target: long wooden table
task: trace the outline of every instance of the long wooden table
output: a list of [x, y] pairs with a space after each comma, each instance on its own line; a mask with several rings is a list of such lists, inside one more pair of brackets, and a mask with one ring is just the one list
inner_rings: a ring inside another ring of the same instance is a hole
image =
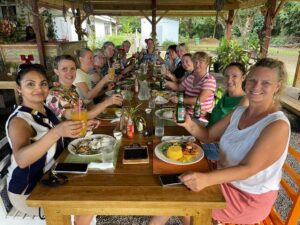
[[[65, 185], [53, 188], [38, 184], [30, 196], [27, 201], [30, 206], [37, 207], [42, 207], [45, 213], [46, 219], [48, 225], [63, 225], [70, 224], [70, 215], [162, 215], [193, 216], [193, 225], [211, 225], [211, 210], [215, 208], [225, 208], [225, 201], [220, 189], [219, 185], [208, 187], [197, 193], [190, 191], [184, 186], [162, 187], [159, 182], [158, 176], [153, 173], [153, 144], [159, 143], [159, 139], [154, 137], [143, 137], [135, 132], [135, 136], [132, 140], [123, 136], [117, 162], [116, 169], [110, 172], [90, 170], [86, 175], [68, 175], [70, 181]], [[146, 164], [126, 165], [122, 163], [122, 147], [136, 142], [149, 145], [150, 163]], [[182, 135], [187, 133], [182, 127], [176, 126], [165, 127], [165, 135]], [[96, 130], [96, 133], [100, 133], [112, 135], [114, 126], [102, 126]], [[198, 171], [209, 171], [208, 163], [204, 157], [199, 164]], [[146, 117], [149, 126], [153, 126], [151, 122], [154, 112]], [[63, 158], [68, 152], [64, 152]]]

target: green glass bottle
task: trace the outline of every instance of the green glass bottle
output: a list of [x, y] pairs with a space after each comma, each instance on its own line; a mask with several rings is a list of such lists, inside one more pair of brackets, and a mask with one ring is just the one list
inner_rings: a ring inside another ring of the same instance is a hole
[[185, 115], [186, 111], [185, 113], [184, 100], [184, 94], [183, 92], [179, 92], [178, 97], [178, 102], [176, 110], [176, 119], [177, 123], [184, 123], [185, 121]]
[[198, 118], [196, 119], [200, 118], [201, 112], [201, 107], [199, 95], [196, 100], [196, 102], [194, 108], [194, 118]]
[[118, 85], [115, 90], [116, 95], [117, 94], [121, 94], [121, 89], [119, 85]]
[[162, 74], [160, 77], [160, 90], [165, 90], [165, 80]]

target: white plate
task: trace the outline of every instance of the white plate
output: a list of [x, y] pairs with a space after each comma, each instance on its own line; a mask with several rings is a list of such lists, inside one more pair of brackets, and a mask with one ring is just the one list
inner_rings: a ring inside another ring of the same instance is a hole
[[163, 113], [168, 111], [172, 111], [172, 115], [175, 111], [175, 108], [161, 108], [163, 109], [159, 109], [155, 111], [155, 114], [158, 118], [168, 120], [172, 120], [173, 122], [173, 116], [170, 118], [165, 117], [164, 118]]
[[[164, 156], [166, 155], [162, 152], [161, 147], [164, 145], [171, 142], [171, 143], [175, 141], [170, 141], [166, 142], [163, 142], [159, 144], [155, 147], [155, 155], [161, 160], [167, 163], [178, 165], [188, 165], [193, 164], [200, 161], [204, 156], [204, 153], [201, 147], [198, 145], [192, 142], [193, 148], [198, 148], [200, 152], [199, 155], [195, 156], [191, 161], [187, 162], [182, 162], [170, 159], [168, 157]], [[176, 142], [178, 142], [177, 140]]]
[[[95, 134], [87, 137], [76, 139], [69, 143], [68, 147], [68, 151], [72, 154], [82, 156], [91, 156], [100, 155], [101, 153], [101, 149], [105, 148], [106, 147], [112, 147], [115, 145], [116, 141], [117, 140], [113, 137], [108, 135], [102, 134]], [[77, 153], [75, 147], [79, 145], [82, 141], [89, 143], [88, 146], [90, 150], [88, 152], [84, 153]], [[94, 141], [94, 144], [99, 146], [95, 146], [95, 150], [93, 150], [91, 149], [92, 141], [95, 140], [99, 140], [97, 139], [101, 140], [98, 142]]]

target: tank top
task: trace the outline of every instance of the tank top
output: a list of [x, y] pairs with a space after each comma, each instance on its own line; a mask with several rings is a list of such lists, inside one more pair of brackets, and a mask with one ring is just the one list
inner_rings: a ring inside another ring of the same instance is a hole
[[[232, 115], [230, 123], [221, 138], [219, 143], [220, 149], [220, 163], [219, 167], [225, 168], [237, 165], [243, 160], [259, 137], [263, 129], [271, 123], [278, 120], [284, 120], [290, 126], [289, 122], [283, 112], [279, 111], [270, 114], [248, 127], [240, 130], [238, 126], [241, 116], [247, 107], [238, 106]], [[278, 160], [267, 168], [244, 180], [233, 181], [231, 184], [243, 191], [255, 194], [261, 194], [273, 190], [279, 190], [279, 184], [282, 174], [282, 167], [287, 156], [288, 148], [288, 141], [283, 153]], [[261, 157], [267, 157], [266, 155]], [[290, 131], [289, 136], [290, 138]]]
[[[55, 144], [51, 146], [49, 150], [39, 159], [26, 168], [20, 168], [17, 164], [13, 154], [11, 154], [11, 164], [8, 169], [8, 178], [7, 176], [8, 191], [17, 194], [22, 194], [26, 195], [30, 194], [33, 189], [36, 185], [38, 181], [42, 178], [43, 174], [49, 170], [55, 163], [55, 159], [59, 156], [63, 149], [63, 142], [60, 138]], [[8, 130], [10, 122], [14, 117], [18, 117], [23, 119], [36, 131], [36, 136], [31, 138], [31, 144], [38, 140], [42, 138], [49, 130], [59, 123], [59, 121], [51, 110], [45, 107], [46, 112], [46, 116], [28, 107], [22, 106], [18, 106], [14, 112], [10, 115], [6, 123], [6, 132], [9, 144], [12, 149], [12, 144], [11, 139], [9, 135]]]

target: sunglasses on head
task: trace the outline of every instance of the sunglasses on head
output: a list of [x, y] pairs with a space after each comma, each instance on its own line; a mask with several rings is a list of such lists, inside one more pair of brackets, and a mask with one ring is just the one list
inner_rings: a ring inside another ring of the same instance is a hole
[[45, 70], [44, 66], [43, 66], [40, 64], [34, 63], [36, 64], [20, 64], [18, 68], [18, 73], [22, 71], [22, 70], [35, 69]]

